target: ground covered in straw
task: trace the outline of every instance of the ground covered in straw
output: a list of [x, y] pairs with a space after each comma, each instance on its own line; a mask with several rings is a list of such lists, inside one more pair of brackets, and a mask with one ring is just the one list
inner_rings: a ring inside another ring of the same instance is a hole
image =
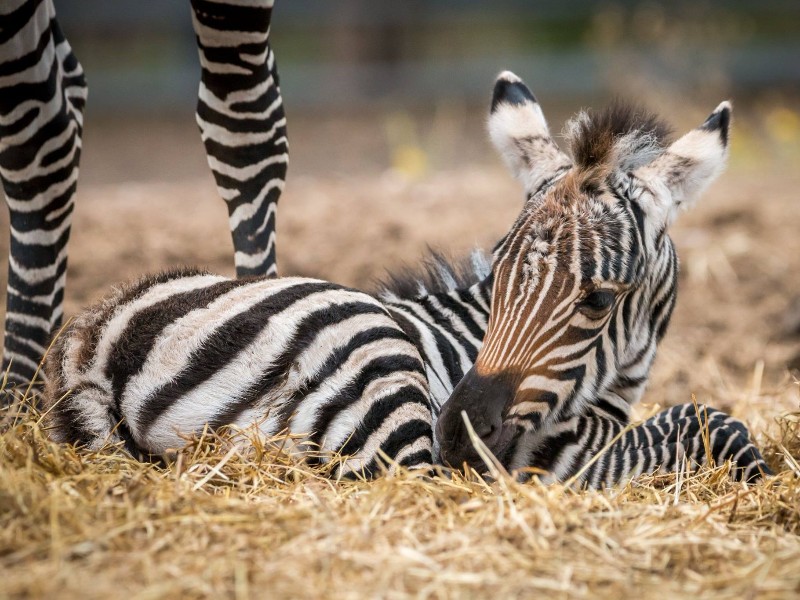
[[[336, 483], [266, 446], [245, 455], [220, 439], [194, 440], [166, 470], [111, 454], [88, 454], [48, 442], [35, 414], [5, 421], [0, 437], [0, 597], [128, 598], [219, 597], [492, 597], [782, 598], [800, 595], [800, 292], [799, 135], [785, 139], [786, 112], [761, 110], [753, 118], [737, 117], [730, 170], [691, 213], [682, 216], [673, 231], [682, 265], [678, 306], [669, 332], [661, 347], [640, 416], [666, 405], [697, 400], [729, 412], [748, 423], [778, 476], [750, 488], [728, 481], [724, 466], [692, 476], [642, 478], [621, 489], [581, 492], [504, 480], [486, 483], [474, 478], [430, 479], [404, 474], [370, 483]], [[355, 143], [350, 122], [346, 132], [298, 126], [293, 120], [293, 166], [279, 215], [279, 256], [284, 273], [305, 273], [361, 287], [400, 262], [414, 262], [427, 242], [460, 251], [497, 240], [521, 206], [518, 187], [497, 163], [475, 153], [477, 164], [441, 161], [422, 139], [411, 163], [358, 148], [349, 154], [396, 166], [380, 174], [360, 166], [341, 176], [325, 170]], [[130, 131], [88, 131], [71, 251], [67, 306], [68, 316], [120, 279], [178, 263], [201, 264], [230, 274], [231, 251], [224, 208], [217, 197], [190, 117], [186, 133], [164, 125], [164, 149]], [[125, 182], [138, 159], [151, 161], [137, 168], [162, 177]], [[340, 148], [335, 157], [326, 151], [315, 171], [309, 148]], [[381, 124], [366, 123], [363, 139], [374, 140]], [[480, 119], [465, 138], [481, 140]], [[453, 143], [452, 155], [462, 157], [465, 145]], [[707, 111], [699, 109], [690, 124], [701, 121]]]
[[557, 486], [521, 485], [503, 477], [489, 484], [476, 477], [430, 478], [406, 473], [372, 482], [339, 483], [296, 462], [268, 444], [247, 453], [217, 437], [192, 441], [169, 470], [132, 461], [118, 454], [87, 454], [48, 442], [35, 414], [25, 417], [0, 437], [0, 564], [3, 596], [106, 598], [213, 597], [461, 597], [474, 596], [623, 597], [782, 598], [800, 593], [800, 413], [782, 418], [777, 439], [763, 439], [770, 463], [781, 474], [751, 488], [729, 482], [725, 466], [693, 475], [642, 477], [624, 488], [598, 492], [576, 492]]

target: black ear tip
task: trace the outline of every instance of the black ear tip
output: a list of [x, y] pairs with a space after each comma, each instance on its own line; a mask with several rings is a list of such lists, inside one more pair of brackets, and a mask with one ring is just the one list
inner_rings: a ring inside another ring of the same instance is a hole
[[537, 103], [537, 101], [534, 95], [518, 77], [509, 71], [505, 71], [498, 76], [494, 87], [491, 105], [491, 113], [495, 112], [498, 106], [502, 103], [517, 105], [522, 105], [529, 102]]
[[728, 142], [732, 108], [730, 102], [727, 101], [720, 104], [710, 116], [706, 120], [700, 128], [709, 131], [719, 131], [723, 145], [727, 146]]

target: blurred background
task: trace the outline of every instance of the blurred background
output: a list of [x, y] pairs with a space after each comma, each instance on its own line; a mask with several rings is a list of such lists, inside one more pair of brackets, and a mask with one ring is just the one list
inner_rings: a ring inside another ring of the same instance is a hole
[[[587, 2], [579, 0], [404, 0], [400, 2], [365, 0], [277, 0], [272, 38], [278, 60], [293, 146], [293, 173], [398, 167], [411, 175], [485, 158], [481, 119], [495, 74], [506, 67], [522, 75], [540, 97], [554, 125], [581, 106], [598, 104], [615, 94], [640, 100], [659, 110], [694, 118], [693, 109], [706, 112], [725, 96], [759, 108], [769, 134], [786, 137], [785, 127], [797, 134], [796, 114], [783, 110], [795, 99], [800, 81], [800, 4], [795, 0], [752, 0], [647, 2]], [[187, 0], [55, 0], [61, 22], [87, 72], [91, 90], [87, 129], [136, 123], [135, 131], [148, 135], [164, 129], [148, 124], [165, 117], [170, 124], [165, 136], [192, 129], [199, 68]], [[180, 163], [164, 165], [157, 155], [124, 158], [132, 176], [159, 174], [162, 168], [181, 169]], [[329, 135], [332, 143], [306, 144], [305, 125], [311, 119], [317, 142]], [[87, 177], [104, 176], [86, 164]]]
[[[614, 96], [644, 103], [682, 131], [698, 125], [722, 99], [733, 98], [735, 119], [730, 168], [697, 207], [678, 222], [672, 232], [682, 260], [681, 293], [673, 326], [661, 349], [648, 399], [662, 404], [687, 401], [691, 391], [722, 408], [772, 402], [767, 390], [790, 384], [800, 371], [800, 7], [798, 0], [652, 1], [586, 2], [579, 0], [276, 0], [271, 41], [277, 57], [290, 139], [289, 176], [278, 214], [278, 256], [282, 273], [313, 275], [356, 286], [369, 286], [388, 269], [418, 260], [427, 243], [461, 252], [475, 245], [490, 246], [507, 228], [521, 207], [521, 193], [486, 141], [485, 116], [495, 75], [506, 68], [517, 72], [537, 94], [555, 134], [567, 117], [582, 107], [600, 106]], [[194, 119], [199, 69], [188, 0], [54, 0], [62, 26], [86, 72], [90, 90], [86, 114], [81, 177], [70, 254], [67, 315], [102, 294], [113, 282], [170, 265], [197, 264], [232, 274], [232, 251], [225, 207], [217, 195]]]

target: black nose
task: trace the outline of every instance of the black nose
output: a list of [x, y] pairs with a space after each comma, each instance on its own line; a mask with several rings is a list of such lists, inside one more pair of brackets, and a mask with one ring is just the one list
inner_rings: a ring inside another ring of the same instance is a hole
[[460, 468], [464, 463], [477, 467], [482, 464], [472, 442], [464, 418], [465, 414], [477, 437], [495, 454], [503, 428], [503, 420], [506, 409], [513, 397], [513, 390], [506, 376], [480, 376], [472, 368], [457, 386], [443, 407], [436, 425], [436, 432], [440, 445], [442, 461], [455, 468]]
[[[437, 435], [440, 441], [442, 459], [452, 467], [459, 467], [465, 462], [471, 465], [481, 462], [476, 451], [465, 420], [466, 411], [461, 411], [451, 419], [447, 415], [445, 419], [440, 418], [437, 424]], [[502, 431], [502, 421], [498, 412], [497, 418], [489, 420], [485, 417], [478, 417], [474, 421], [467, 415], [470, 424], [475, 434], [488, 448], [493, 449]]]

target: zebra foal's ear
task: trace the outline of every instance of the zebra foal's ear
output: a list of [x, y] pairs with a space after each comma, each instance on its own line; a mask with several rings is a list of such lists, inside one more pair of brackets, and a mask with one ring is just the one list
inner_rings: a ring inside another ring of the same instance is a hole
[[729, 132], [732, 108], [730, 102], [724, 101], [716, 108], [701, 126], [691, 131], [676, 141], [658, 158], [634, 172], [635, 176], [642, 180], [653, 193], [656, 209], [662, 211], [668, 223], [673, 219], [678, 209], [691, 206], [724, 169], [728, 153]]
[[544, 183], [555, 175], [571, 166], [571, 162], [567, 156], [561, 152], [551, 138], [542, 110], [534, 95], [519, 77], [509, 71], [504, 71], [496, 78], [488, 121], [489, 137], [516, 178], [522, 182], [528, 194], [532, 194], [539, 190]]

